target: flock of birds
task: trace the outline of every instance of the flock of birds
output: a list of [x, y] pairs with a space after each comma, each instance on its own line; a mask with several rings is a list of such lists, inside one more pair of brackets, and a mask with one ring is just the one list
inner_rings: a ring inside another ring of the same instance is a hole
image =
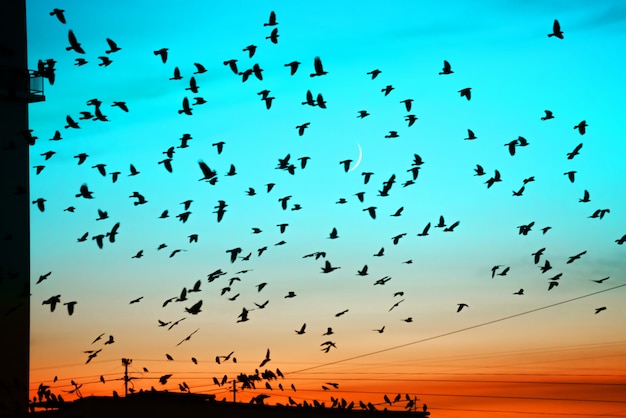
[[[155, 319], [155, 326], [170, 330], [187, 320], [203, 313], [203, 300], [200, 296], [211, 282], [222, 283], [218, 293], [232, 302], [237, 301], [241, 294], [240, 284], [253, 269], [243, 268], [230, 275], [224, 266], [208, 273], [206, 278], [172, 292], [172, 296], [160, 302], [162, 308], [183, 305], [178, 318], [169, 320]], [[263, 369], [271, 360], [269, 347], [253, 373], [211, 378], [217, 388], [235, 379], [243, 389], [287, 389], [276, 378], [285, 378], [280, 370]], [[87, 101], [88, 108], [80, 111], [78, 117], [67, 114], [65, 127], [57, 129], [49, 140], [58, 141], [63, 140], [63, 133], [83, 129], [83, 121], [109, 122], [102, 100], [94, 98]], [[187, 81], [180, 107], [174, 111], [183, 117], [190, 116], [207, 101], [199, 95], [201, 77], [208, 69], [196, 61], [193, 74]], [[398, 188], [397, 183], [406, 188], [416, 183], [425, 161], [415, 153], [405, 169], [409, 176], [403, 181], [394, 173], [380, 183], [376, 190], [378, 198], [387, 197]], [[92, 241], [101, 251], [116, 243], [117, 236], [124, 233], [124, 222], [116, 221], [107, 231], [95, 233], [87, 231], [75, 240], [79, 243]], [[228, 59], [223, 62], [225, 69], [245, 83], [252, 78], [263, 81], [264, 69], [257, 63], [243, 69], [242, 60]], [[264, 246], [253, 250], [236, 247], [224, 249], [224, 265], [239, 264], [260, 257], [272, 247]], [[185, 133], [176, 144], [163, 151], [164, 158], [155, 164], [170, 173], [174, 171], [175, 155], [191, 146], [192, 135]], [[460, 220], [449, 221], [442, 214], [437, 221], [428, 222], [413, 235], [424, 238], [436, 230], [450, 234], [462, 227]], [[309, 156], [295, 158], [288, 154], [277, 158], [275, 168], [292, 176], [308, 167]], [[116, 343], [114, 336], [102, 333], [90, 343], [95, 347], [85, 351], [85, 364], [92, 363], [109, 346]], [[326, 251], [318, 250], [302, 255], [306, 259], [317, 260], [321, 274], [334, 274], [343, 267], [331, 262]], [[66, 52], [76, 55], [74, 64], [79, 67], [87, 65], [86, 52], [73, 30], [69, 30]], [[114, 184], [123, 176], [134, 177], [142, 173], [131, 163], [127, 172], [110, 171], [107, 164], [99, 163], [91, 165], [102, 177], [109, 177]], [[206, 162], [199, 160], [196, 180], [219, 187], [222, 176]], [[98, 190], [82, 183], [76, 190], [76, 203], [64, 208], [66, 212], [80, 211], [81, 201], [98, 199]], [[124, 47], [106, 37], [107, 49], [98, 58], [98, 66], [105, 67], [114, 63], [116, 54], [123, 54]], [[243, 323], [252, 320], [253, 315], [268, 307], [270, 300], [263, 299], [252, 306], [243, 306], [232, 322]], [[60, 304], [66, 306], [68, 315], [76, 314], [80, 306], [78, 300], [64, 301], [59, 293], [42, 301], [53, 313]], [[276, 210], [286, 213], [305, 210], [289, 193], [276, 197]], [[545, 254], [545, 247], [529, 255], [529, 262], [535, 263], [543, 276], [554, 268]], [[280, 38], [276, 14], [272, 11], [263, 26], [269, 28], [265, 42], [278, 46]], [[302, 105], [323, 109], [330, 106], [323, 93], [303, 92]], [[37, 72], [53, 85], [56, 79], [55, 59], [39, 60]], [[487, 189], [503, 181], [498, 168], [489, 177], [483, 166], [477, 164], [473, 175], [487, 179], [483, 182]], [[340, 346], [334, 339], [334, 327], [327, 327], [321, 335], [325, 338], [318, 347], [322, 353], [328, 353]], [[40, 154], [44, 161], [34, 166], [35, 176], [44, 175], [49, 164], [54, 170], [54, 149]], [[312, 57], [311, 71], [306, 74], [309, 78], [330, 76], [320, 57]], [[386, 394], [382, 403], [391, 406], [405, 400], [404, 409], [415, 408], [415, 399], [407, 394], [390, 399]], [[191, 220], [193, 198], [181, 203], [183, 210], [174, 216], [183, 224]], [[226, 200], [218, 200], [213, 208], [216, 222], [222, 222], [230, 208]], [[520, 136], [504, 145], [511, 156], [530, 143]], [[418, 119], [412, 110], [412, 98], [401, 101], [407, 113], [404, 119], [409, 129]], [[36, 399], [55, 401], [62, 397], [53, 394], [50, 385], [41, 384]], [[169, 65], [169, 48], [164, 47], [153, 51], [157, 64]], [[267, 88], [257, 92], [266, 109], [271, 110], [275, 99]], [[244, 193], [248, 196], [272, 193], [277, 183], [269, 182], [262, 191], [252, 186]], [[283, 64], [289, 76], [300, 74], [304, 65], [298, 60]], [[359, 163], [345, 158], [337, 162], [339, 169], [347, 173], [356, 169]], [[129, 197], [134, 207], [149, 204], [149, 199], [135, 190]], [[511, 266], [496, 264], [491, 269], [491, 278], [507, 276]], [[380, 216], [377, 205], [365, 205], [359, 209], [373, 220]], [[389, 311], [396, 309], [405, 301], [403, 291], [393, 293]], [[559, 286], [562, 272], [547, 276], [547, 291]], [[332, 397], [332, 407], [352, 409], [357, 404]], [[133, 107], [122, 100], [108, 104], [119, 112], [129, 112]], [[226, 355], [215, 355], [215, 363], [238, 362], [233, 351]], [[73, 156], [79, 166], [95, 158], [84, 151]], [[439, 75], [447, 77], [454, 74], [451, 63], [444, 59]], [[513, 196], [522, 196], [528, 184], [535, 181], [534, 177], [527, 177], [520, 188], [513, 191]], [[608, 208], [597, 208], [588, 217], [601, 219], [611, 212]], [[559, 22], [555, 20], [549, 37], [564, 38]], [[535, 222], [517, 226], [520, 235], [526, 235], [535, 229]], [[41, 213], [46, 211], [46, 197], [40, 197], [31, 201]], [[457, 91], [459, 97], [471, 102], [473, 89], [466, 87]], [[248, 60], [254, 58], [258, 46], [252, 44], [242, 49]], [[51, 13], [62, 25], [67, 23], [63, 9], [54, 9]], [[341, 228], [334, 227], [326, 233], [329, 240], [341, 239]], [[582, 142], [565, 155], [570, 160], [578, 157], [583, 146]], [[572, 127], [583, 137], [588, 125], [584, 119]], [[184, 80], [180, 68], [175, 66], [168, 81]], [[295, 126], [298, 137], [306, 135], [310, 121]], [[219, 157], [228, 145], [224, 140], [212, 144]], [[383, 286], [392, 279], [389, 275], [372, 280], [373, 286]], [[364, 277], [371, 274], [366, 264], [350, 274]], [[263, 281], [255, 285], [256, 295], [260, 298], [269, 282]], [[375, 177], [373, 172], [362, 172], [364, 188]], [[110, 220], [107, 210], [99, 209], [95, 221]], [[195, 233], [187, 236], [190, 247], [199, 241], [203, 234]], [[403, 233], [390, 237], [390, 245], [397, 245], [408, 233]], [[296, 336], [310, 331], [306, 322], [293, 330]], [[179, 346], [189, 341], [202, 328], [197, 328], [175, 345]], [[40, 275], [35, 285], [54, 278], [51, 271]], [[38, 138], [29, 129], [24, 138], [33, 146]], [[565, 264], [570, 264], [582, 258], [587, 250], [569, 257]], [[159, 383], [165, 388], [173, 372], [158, 377]], [[374, 81], [382, 72], [379, 68], [364, 73]], [[467, 302], [459, 302], [454, 309], [459, 313], [470, 308]], [[146, 250], [140, 249], [127, 256], [134, 259], [143, 258]], [[368, 110], [356, 110], [356, 118], [363, 119], [370, 116]], [[168, 249], [170, 259], [189, 248]], [[72, 380], [73, 389], [67, 392], [80, 396], [80, 385]], [[540, 120], [547, 121], [555, 117], [552, 111], [546, 110]], [[384, 138], [393, 139], [401, 136], [397, 130], [390, 130]], [[323, 390], [337, 389], [339, 384], [328, 382], [322, 385]], [[254, 402], [262, 403], [269, 395], [263, 393], [252, 398]], [[391, 84], [380, 89], [384, 97], [395, 89]], [[146, 303], [143, 295], [128, 301], [129, 304]], [[474, 141], [478, 136], [469, 128], [465, 140]], [[237, 176], [237, 168], [232, 163], [226, 177]], [[287, 222], [276, 225], [282, 235], [290, 226]], [[589, 191], [585, 190], [579, 202], [591, 202]], [[374, 404], [359, 402], [361, 409], [377, 409]], [[157, 219], [170, 218], [170, 210], [162, 210]], [[564, 173], [571, 183], [575, 181], [575, 170]], [[284, 294], [285, 299], [297, 297], [297, 289]], [[190, 391], [189, 385], [181, 381], [178, 386], [181, 391]], [[386, 255], [384, 246], [371, 256], [380, 257]], [[354, 194], [361, 203], [365, 202], [364, 191]], [[262, 234], [262, 228], [253, 225], [251, 234]], [[391, 216], [401, 217], [404, 207], [399, 207]], [[621, 246], [626, 241], [626, 234], [614, 241]], [[385, 332], [384, 325], [371, 330], [380, 334]], [[337, 318], [347, 313], [348, 308], [334, 314]], [[164, 242], [155, 249], [160, 251], [169, 247]], [[288, 244], [282, 239], [273, 246], [279, 247]], [[289, 397], [289, 405], [303, 405]], [[512, 293], [518, 296], [524, 295], [524, 288]], [[402, 318], [405, 323], [413, 322], [412, 316]], [[340, 198], [336, 204], [348, 203], [347, 198]], [[545, 225], [541, 230], [545, 235], [551, 228]], [[165, 354], [167, 361], [174, 361], [173, 355]], [[595, 314], [605, 310], [605, 306], [596, 308]], [[317, 401], [313, 401], [312, 406], [325, 406]], [[602, 283], [610, 278], [606, 277], [594, 281]], [[199, 359], [192, 357], [191, 361], [196, 365]], [[296, 388], [292, 383], [291, 390], [295, 392]]]

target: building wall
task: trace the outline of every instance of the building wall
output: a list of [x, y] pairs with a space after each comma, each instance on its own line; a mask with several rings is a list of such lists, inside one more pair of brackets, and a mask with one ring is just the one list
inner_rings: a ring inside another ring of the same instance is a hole
[[29, 283], [30, 279], [29, 258], [29, 216], [30, 204], [28, 191], [29, 165], [28, 145], [22, 133], [28, 128], [28, 85], [26, 31], [26, 9], [25, 0], [0, 1], [0, 329], [2, 334], [0, 346], [0, 416], [18, 416], [25, 412], [28, 400], [29, 344]]

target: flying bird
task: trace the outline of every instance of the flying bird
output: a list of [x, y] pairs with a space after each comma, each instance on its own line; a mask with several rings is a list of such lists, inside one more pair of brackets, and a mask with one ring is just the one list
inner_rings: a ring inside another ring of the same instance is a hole
[[324, 69], [320, 57], [315, 57], [314, 60], [314, 68], [315, 72], [310, 74], [310, 77], [321, 76], [326, 75], [327, 73]]
[[109, 54], [117, 52], [121, 50], [121, 49], [112, 39], [108, 38], [106, 38], [106, 42], [108, 43], [109, 49], [104, 52], [107, 54]]
[[60, 23], [65, 24], [66, 24], [66, 19], [64, 13], [65, 11], [61, 9], [55, 8], [49, 13], [51, 17], [52, 16], [56, 16]]
[[160, 56], [161, 59], [163, 63], [166, 63], [168, 58], [168, 48], [161, 48], [161, 49], [153, 51], [154, 55], [156, 56]]
[[201, 74], [207, 72], [206, 68], [200, 63], [194, 63], [195, 68], [196, 66], [196, 71], [192, 74]]
[[180, 109], [178, 110], [178, 114], [184, 114], [192, 116], [192, 110], [189, 103], [189, 99], [186, 97], [184, 97], [182, 103], [182, 109]]
[[441, 72], [439, 72], [439, 75], [446, 75], [451, 74], [454, 72], [451, 70], [451, 66], [450, 63], [446, 60], [444, 60], [443, 63], [443, 68]]
[[546, 36], [551, 37], [556, 37], [560, 39], [563, 39], [563, 33], [561, 30], [559, 21], [556, 18], [553, 23], [552, 33], [551, 33]]
[[582, 143], [581, 143], [577, 145], [572, 152], [567, 153], [567, 158], [571, 160], [572, 159], [577, 155], [579, 154], [579, 152], [583, 145]]
[[263, 24], [265, 26], [275, 26], [279, 23], [276, 20], [276, 15], [274, 11], [271, 11], [268, 20], [268, 22]]
[[458, 91], [459, 92], [461, 97], [465, 97], [468, 101], [471, 100], [471, 88], [467, 87], [469, 88], [464, 88]]
[[268, 348], [266, 352], [265, 357], [261, 362], [259, 366], [259, 368], [264, 366], [265, 365], [270, 361], [271, 361], [270, 354], [270, 349]]
[[249, 58], [252, 58], [254, 55], [256, 51], [257, 46], [252, 44], [251, 44], [242, 49], [242, 51], [246, 52], [247, 50]]
[[93, 197], [93, 192], [89, 191], [87, 184], [83, 184], [82, 186], [81, 184], [80, 190], [78, 194], [76, 194], [76, 197], [82, 197], [88, 199], [92, 199]]
[[279, 35], [278, 32], [278, 28], [274, 28], [271, 32], [269, 36], [266, 36], [266, 39], [269, 39], [272, 43], [277, 44]]
[[67, 52], [68, 51], [73, 50], [78, 53], [83, 54], [85, 54], [85, 52], [81, 45], [77, 40], [76, 36], [72, 30], [68, 30], [68, 38], [70, 45], [70, 46], [66, 47]]
[[378, 69], [375, 69], [367, 73], [367, 75], [370, 75], [372, 80], [374, 80], [382, 71]]
[[301, 63], [297, 61], [293, 61], [291, 62], [283, 65], [286, 67], [289, 67], [290, 69], [290, 75], [292, 75], [292, 76], [296, 73], [298, 68]]
[[579, 131], [580, 135], [584, 135], [586, 132], [586, 128], [588, 125], [585, 120], [582, 120], [580, 123], [574, 126], [574, 129], [576, 129]]

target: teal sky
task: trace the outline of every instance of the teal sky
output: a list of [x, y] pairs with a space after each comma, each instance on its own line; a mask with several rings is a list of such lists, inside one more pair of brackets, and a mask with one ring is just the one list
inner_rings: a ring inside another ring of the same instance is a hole
[[[181, 6], [165, 1], [99, 2], [27, 0], [29, 68], [36, 68], [38, 59], [55, 59], [55, 82], [45, 84], [46, 102], [30, 105], [30, 125], [38, 139], [31, 149], [30, 166], [45, 165], [40, 175], [31, 168], [30, 197], [46, 199], [44, 212], [31, 208], [32, 339], [32, 375], [45, 380], [47, 367], [82, 367], [92, 340], [101, 333], [115, 336], [116, 343], [104, 348], [85, 376], [113, 372], [122, 357], [158, 361], [167, 353], [210, 360], [219, 353], [237, 352], [241, 371], [253, 372], [269, 346], [274, 364], [287, 371], [334, 362], [356, 356], [469, 327], [625, 284], [626, 248], [615, 243], [626, 233], [626, 174], [623, 114], [626, 7], [619, 1], [588, 2], [480, 1], [312, 2], [221, 2], [187, 1]], [[620, 342], [624, 364], [624, 291], [623, 287], [476, 331], [469, 331], [401, 351], [408, 357], [446, 358], [461, 344], [477, 354]], [[92, 98], [98, 98], [108, 122], [78, 119]], [[263, 81], [251, 76], [244, 82], [223, 63], [236, 58], [239, 72], [260, 65]], [[71, 317], [62, 305], [53, 312], [40, 302], [60, 293], [62, 302], [78, 301]], [[393, 352], [370, 357], [375, 371], [397, 366]], [[326, 327], [333, 327], [338, 349], [323, 354], [319, 348]], [[202, 291], [162, 308], [163, 302], [191, 286], [201, 279]], [[106, 233], [119, 221], [117, 241], [99, 249], [92, 237]], [[327, 108], [304, 106], [307, 90], [323, 95]], [[191, 106], [193, 115], [178, 114], [184, 98], [203, 97], [207, 103]], [[273, 27], [265, 26], [271, 10], [277, 13], [278, 44], [266, 39]], [[200, 160], [218, 173], [215, 186], [201, 180]], [[415, 153], [424, 160], [414, 184], [407, 185]], [[68, 51], [68, 29], [74, 32], [86, 54]], [[522, 136], [530, 144], [510, 155], [505, 144]], [[290, 154], [295, 174], [276, 168], [279, 159]], [[171, 331], [157, 327], [157, 320], [172, 321], [187, 318]], [[170, 174], [161, 163], [169, 147], [175, 147]], [[326, 75], [312, 78], [315, 57], [321, 57]], [[93, 200], [75, 197], [83, 183], [93, 192]], [[184, 309], [202, 299], [202, 313], [190, 316]], [[565, 38], [547, 37], [558, 18]], [[55, 7], [65, 10], [66, 25], [48, 13]], [[214, 211], [220, 199], [228, 205], [220, 223]], [[460, 221], [451, 233], [435, 227], [442, 215], [447, 226]], [[266, 88], [274, 99], [269, 110], [258, 93]], [[387, 197], [378, 194], [392, 174], [396, 177]], [[494, 265], [511, 268], [506, 276], [490, 276]], [[206, 276], [219, 268], [228, 273], [209, 284]], [[114, 40], [122, 50], [108, 55], [106, 37]], [[187, 223], [175, 218], [191, 199]], [[485, 182], [498, 170], [503, 180], [488, 188]], [[284, 64], [296, 60], [302, 63], [293, 77]], [[134, 206], [133, 192], [144, 195], [148, 203]], [[236, 323], [243, 308], [250, 310], [248, 323]], [[67, 115], [79, 122], [80, 129], [65, 128]], [[199, 84], [197, 95], [187, 90], [192, 75]], [[325, 259], [341, 269], [322, 274]], [[518, 226], [535, 222], [528, 235], [520, 235]], [[152, 51], [168, 47], [166, 64]], [[589, 218], [597, 209], [610, 209], [602, 219]], [[242, 248], [234, 264], [226, 250]], [[188, 148], [179, 148], [183, 134], [191, 134]], [[130, 112], [111, 106], [114, 101], [125, 101]], [[461, 97], [458, 90], [471, 87], [471, 100]], [[258, 46], [252, 58], [242, 49], [251, 44]], [[574, 126], [584, 120], [588, 125], [584, 136]], [[81, 166], [74, 157], [81, 152], [90, 155]], [[232, 277], [239, 277], [224, 295], [219, 294]], [[440, 76], [445, 59], [454, 73]], [[108, 67], [98, 66], [102, 55], [114, 61]], [[543, 274], [539, 267], [548, 259], [553, 268]], [[201, 63], [208, 71], [196, 75], [194, 63]], [[545, 247], [538, 265], [531, 254]], [[485, 176], [474, 176], [477, 163], [485, 169]], [[106, 163], [106, 177], [92, 167]], [[190, 342], [175, 344], [198, 328]], [[385, 275], [392, 278], [382, 286], [373, 284]], [[341, 365], [318, 370], [333, 375]], [[108, 212], [109, 219], [98, 220], [98, 209]], [[410, 113], [400, 101], [413, 98]], [[324, 251], [326, 259], [302, 256]], [[409, 113], [418, 118], [411, 127], [405, 119]], [[521, 196], [512, 195], [531, 177]], [[51, 150], [56, 153], [46, 162], [41, 154]], [[278, 199], [291, 196], [284, 211]], [[573, 184], [563, 173], [576, 170]], [[170, 80], [178, 66], [182, 80]], [[376, 220], [364, 209], [376, 206]], [[417, 236], [429, 222], [429, 236]], [[226, 176], [232, 163], [237, 168], [235, 176]], [[221, 155], [212, 143], [225, 142]], [[574, 159], [566, 155], [583, 143]], [[296, 126], [309, 122], [301, 137]], [[352, 159], [350, 172], [339, 162]], [[394, 88], [386, 97], [381, 90], [390, 84]], [[141, 172], [129, 177], [131, 163]], [[542, 121], [546, 108], [555, 118]], [[569, 257], [585, 252], [579, 259], [567, 264]], [[198, 234], [198, 243], [189, 243], [190, 234]], [[391, 237], [406, 233], [395, 246]], [[307, 323], [305, 335], [293, 333]], [[590, 202], [578, 202], [588, 190]], [[367, 264], [368, 276], [356, 275]], [[63, 139], [50, 141], [57, 129]], [[363, 172], [374, 173], [365, 185]], [[470, 128], [478, 139], [466, 140]], [[269, 299], [266, 309], [252, 309]], [[298, 158], [310, 157], [304, 169]], [[334, 227], [340, 238], [328, 239]], [[37, 285], [40, 274], [52, 274]], [[89, 63], [76, 67], [79, 56]], [[374, 80], [366, 73], [381, 70]], [[470, 306], [457, 313], [459, 302]], [[121, 172], [115, 184], [110, 173]], [[86, 243], [76, 240], [88, 231]], [[276, 225], [288, 224], [283, 234]], [[356, 118], [362, 109], [370, 116]], [[170, 218], [158, 219], [166, 209]], [[398, 138], [384, 137], [397, 130]]]

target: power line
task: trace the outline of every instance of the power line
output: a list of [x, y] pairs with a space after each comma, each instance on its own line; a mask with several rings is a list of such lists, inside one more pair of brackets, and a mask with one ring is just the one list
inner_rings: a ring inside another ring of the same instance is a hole
[[511, 315], [490, 321], [452, 331], [403, 344], [371, 352], [317, 365], [290, 372], [292, 374], [342, 363], [383, 353], [425, 342], [464, 332], [525, 315], [554, 307], [610, 291], [626, 286], [626, 283], [580, 296], [551, 304], [516, 314]]
[[607, 414], [589, 413], [588, 414], [582, 413], [571, 413], [573, 412], [562, 413], [550, 411], [551, 412], [527, 411], [497, 410], [473, 409], [445, 408], [431, 408], [434, 410], [449, 411], [470, 412], [493, 413], [500, 413], [498, 414], [507, 413], [513, 414], [544, 415], [548, 415], [552, 416], [556, 415], [590, 417], [606, 416], [609, 417], [624, 417], [625, 415], [621, 413], [612, 414], [606, 413]]

